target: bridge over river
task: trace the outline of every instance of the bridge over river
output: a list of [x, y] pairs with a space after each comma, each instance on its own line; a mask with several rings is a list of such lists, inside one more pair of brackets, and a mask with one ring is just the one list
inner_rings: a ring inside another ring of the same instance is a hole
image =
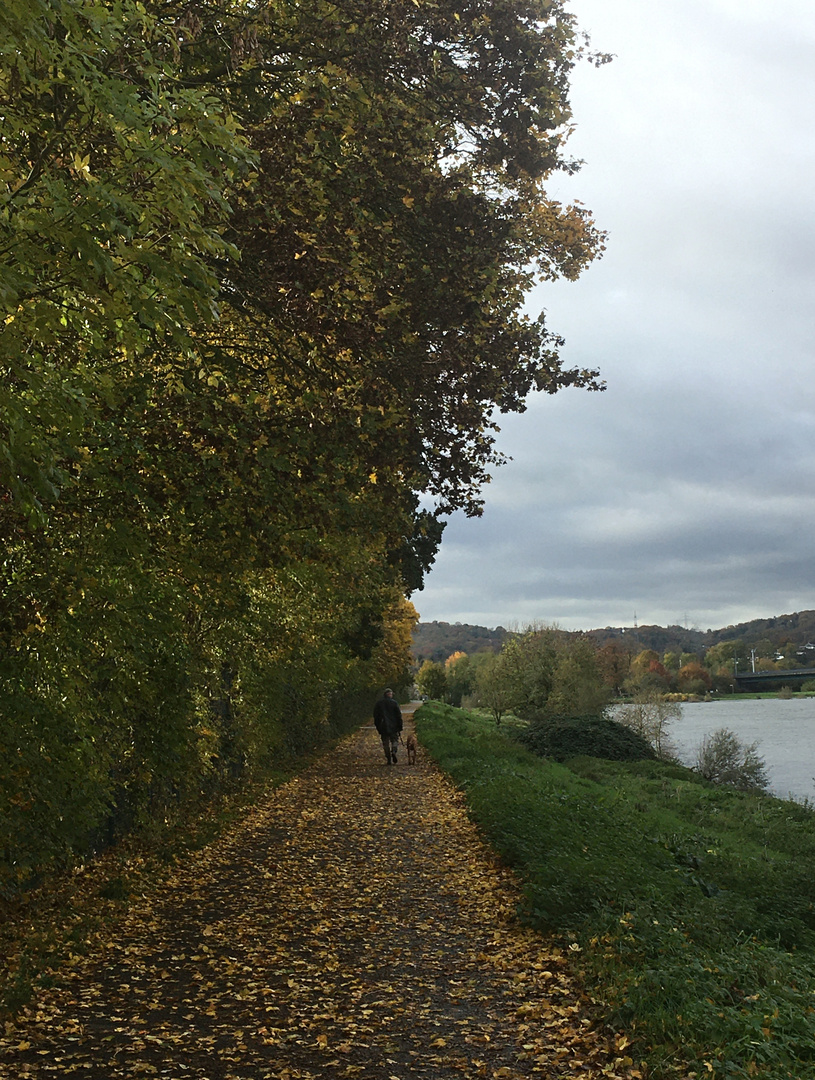
[[753, 691], [757, 692], [777, 690], [784, 686], [795, 688], [800, 687], [806, 680], [815, 680], [815, 668], [803, 668], [805, 669], [777, 670], [754, 672], [736, 671], [733, 678], [737, 688], [742, 691]]

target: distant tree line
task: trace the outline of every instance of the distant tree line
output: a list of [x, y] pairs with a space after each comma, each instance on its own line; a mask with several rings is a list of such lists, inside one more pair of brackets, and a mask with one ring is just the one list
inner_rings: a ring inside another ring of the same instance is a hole
[[565, 632], [553, 627], [544, 627], [513, 634], [499, 652], [483, 652], [469, 656], [462, 652], [453, 653], [443, 664], [427, 660], [419, 667], [416, 679], [418, 690], [426, 696], [455, 705], [476, 704], [488, 709], [498, 724], [508, 711], [525, 720], [547, 713], [576, 714], [601, 713], [613, 696], [613, 688], [605, 680], [597, 648], [590, 638]]
[[[784, 670], [815, 666], [815, 611], [804, 611], [775, 618], [757, 620], [716, 630], [699, 631], [679, 626], [595, 629], [584, 633], [598, 648], [608, 646], [608, 657], [620, 656], [619, 664], [626, 669], [638, 655], [646, 653], [669, 671], [678, 673], [677, 660], [680, 666], [692, 662], [699, 662], [715, 679], [720, 676], [720, 688], [724, 689], [724, 677], [736, 669], [747, 671], [755, 664], [756, 670]], [[442, 663], [454, 653], [499, 652], [505, 641], [516, 633], [499, 626], [493, 629], [469, 624], [420, 621], [413, 632], [412, 654], [417, 667], [427, 659]], [[669, 689], [680, 690], [675, 679]]]
[[427, 659], [417, 667], [416, 682], [422, 694], [459, 706], [469, 700], [491, 706], [489, 700], [509, 702], [506, 706], [496, 705], [496, 713], [514, 711], [523, 717], [535, 708], [552, 707], [565, 695], [572, 704], [584, 694], [600, 703], [643, 694], [702, 696], [712, 693], [731, 693], [734, 689], [734, 668], [737, 663], [740, 671], [779, 671], [781, 677], [784, 671], [811, 665], [811, 651], [788, 646], [788, 655], [779, 654], [769, 641], [749, 645], [741, 641], [724, 641], [707, 649], [701, 658], [697, 654], [673, 651], [660, 654], [652, 649], [630, 650], [630, 642], [613, 638], [600, 645], [593, 633], [576, 634], [552, 628], [510, 635], [500, 651], [482, 651], [469, 655], [459, 649], [442, 662]]
[[[681, 716], [678, 699], [708, 695], [723, 679], [730, 689], [728, 672], [718, 670], [729, 642], [708, 650], [706, 666], [692, 654], [666, 653], [661, 657], [653, 650], [643, 650], [632, 656], [615, 640], [600, 646], [591, 635], [566, 632], [546, 625], [511, 635], [499, 652], [454, 653], [443, 663], [426, 659], [416, 675], [417, 689], [426, 697], [449, 704], [487, 710], [498, 725], [508, 716], [523, 723], [518, 737], [535, 752], [561, 760], [581, 755], [630, 760], [652, 757], [670, 759], [675, 756], [669, 729]], [[722, 729], [705, 741], [698, 751], [695, 769], [708, 780], [753, 791], [766, 790], [768, 773], [755, 744], [744, 745], [732, 732]]]

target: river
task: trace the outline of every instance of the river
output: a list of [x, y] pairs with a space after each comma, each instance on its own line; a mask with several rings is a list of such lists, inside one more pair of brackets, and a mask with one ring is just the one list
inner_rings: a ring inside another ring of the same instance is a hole
[[815, 802], [815, 697], [785, 700], [772, 698], [723, 700], [682, 704], [682, 719], [670, 727], [669, 734], [683, 764], [692, 765], [702, 739], [722, 727], [733, 731], [743, 743], [758, 743], [757, 752], [766, 763], [772, 792], [783, 798], [808, 799]]

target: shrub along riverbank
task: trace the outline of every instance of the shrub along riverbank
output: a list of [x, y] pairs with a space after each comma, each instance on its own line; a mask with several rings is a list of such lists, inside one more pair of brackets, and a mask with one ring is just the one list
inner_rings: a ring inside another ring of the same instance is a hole
[[526, 918], [542, 929], [569, 938], [572, 953], [613, 1025], [624, 1025], [633, 1040], [627, 1052], [648, 1065], [650, 1077], [762, 1078], [766, 1080], [798, 1080], [815, 1075], [815, 817], [810, 806], [711, 786], [688, 769], [658, 761], [614, 762], [592, 757], [575, 758], [563, 764], [538, 757], [518, 744], [511, 733], [476, 715], [431, 701], [416, 714], [417, 730], [426, 749], [466, 792], [473, 817], [526, 884]]

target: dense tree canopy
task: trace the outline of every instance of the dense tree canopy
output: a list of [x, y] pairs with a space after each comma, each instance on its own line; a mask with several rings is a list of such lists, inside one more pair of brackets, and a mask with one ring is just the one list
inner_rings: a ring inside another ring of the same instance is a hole
[[404, 681], [413, 614], [401, 605], [433, 561], [447, 512], [479, 513], [481, 488], [494, 462], [495, 414], [522, 409], [529, 391], [598, 386], [595, 372], [563, 368], [555, 335], [521, 310], [534, 278], [575, 277], [603, 246], [588, 211], [551, 200], [544, 186], [554, 170], [575, 168], [566, 155], [569, 71], [586, 48], [560, 0], [261, 2], [242, 0], [7, 0], [0, 11], [0, 522], [4, 541], [0, 627], [4, 684], [0, 790], [9, 882], [51, 854], [77, 850], [110, 817], [162, 816], [284, 749], [299, 752], [373, 683]]

